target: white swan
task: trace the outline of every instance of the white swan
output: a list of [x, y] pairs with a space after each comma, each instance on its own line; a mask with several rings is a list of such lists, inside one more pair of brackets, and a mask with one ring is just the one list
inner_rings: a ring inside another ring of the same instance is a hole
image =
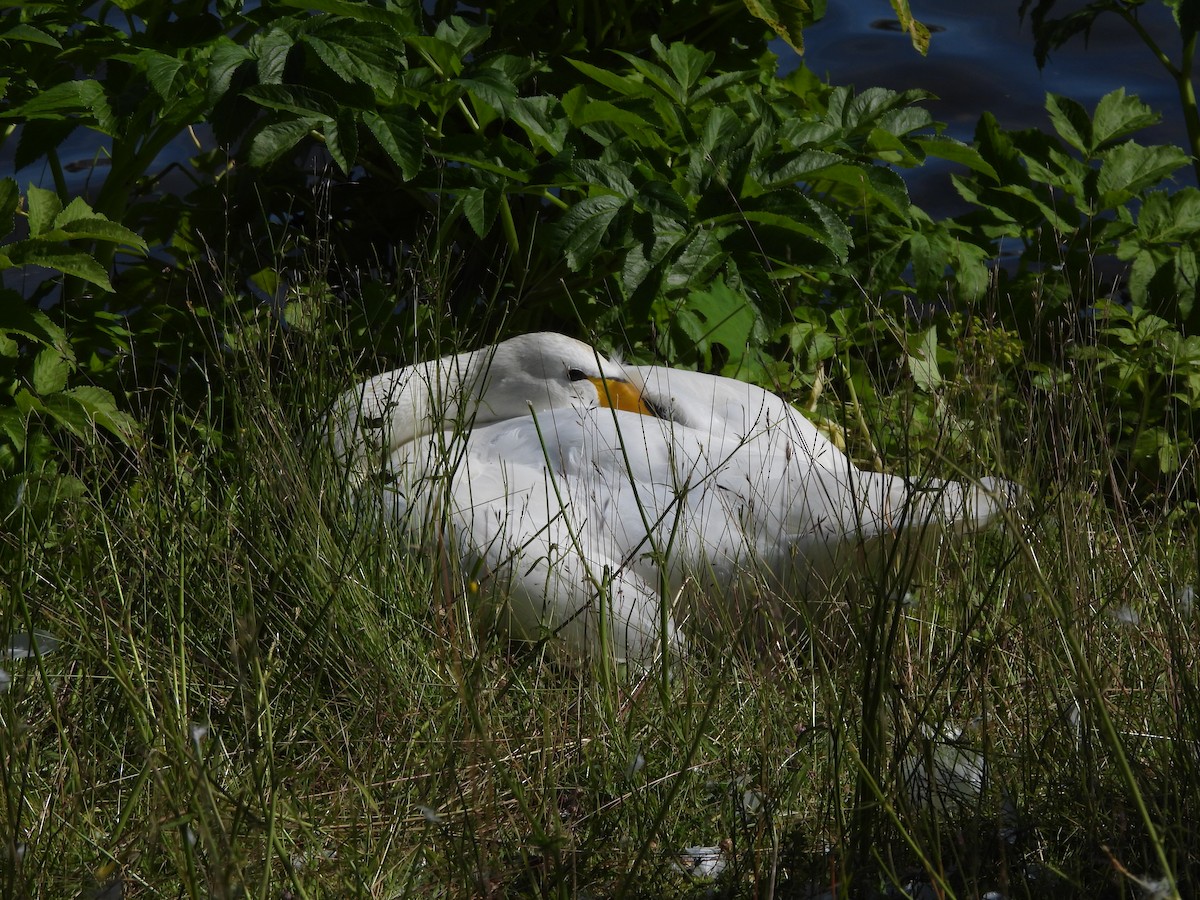
[[670, 606], [686, 581], [725, 604], [753, 604], [764, 583], [774, 592], [808, 595], [828, 590], [850, 571], [875, 572], [899, 535], [980, 528], [1007, 504], [1013, 492], [1006, 483], [987, 479], [974, 486], [932, 480], [913, 487], [906, 479], [861, 471], [798, 412], [773, 394], [735, 380], [662, 367], [622, 367], [581, 342], [543, 332], [516, 337], [493, 347], [408, 367], [372, 378], [340, 398], [335, 409], [334, 444], [358, 480], [371, 472], [384, 475], [387, 512], [414, 535], [428, 535], [430, 523], [438, 523], [473, 590], [491, 584], [506, 598], [508, 622], [515, 636], [531, 638], [552, 634], [580, 657], [605, 651], [619, 661], [644, 663], [683, 644]]

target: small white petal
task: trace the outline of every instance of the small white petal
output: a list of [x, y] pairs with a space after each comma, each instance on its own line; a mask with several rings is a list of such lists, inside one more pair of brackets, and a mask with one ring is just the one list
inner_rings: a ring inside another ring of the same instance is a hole
[[35, 651], [44, 656], [53, 652], [60, 644], [60, 640], [48, 633], [36, 629], [29, 633], [15, 634], [11, 636], [7, 649], [0, 653], [0, 657], [15, 659], [26, 659], [36, 655]]
[[727, 867], [728, 861], [721, 847], [717, 846], [706, 847], [702, 846], [687, 847], [681, 852], [674, 867], [679, 871], [696, 878], [714, 879]]
[[1195, 590], [1193, 585], [1188, 585], [1181, 590], [1177, 598], [1180, 613], [1184, 615], [1190, 615], [1195, 607]]
[[644, 768], [646, 762], [644, 756], [638, 751], [632, 758], [629, 763], [625, 775], [626, 779], [630, 779]]
[[440, 825], [445, 824], [446, 820], [444, 816], [437, 812], [434, 808], [424, 805], [418, 804], [416, 808], [429, 823]]

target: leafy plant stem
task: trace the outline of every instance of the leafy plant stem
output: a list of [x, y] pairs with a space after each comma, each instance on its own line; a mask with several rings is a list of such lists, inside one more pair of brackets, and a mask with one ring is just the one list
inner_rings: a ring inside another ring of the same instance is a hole
[[1176, 65], [1162, 49], [1130, 9], [1120, 5], [1116, 10], [1141, 39], [1176, 83], [1187, 134], [1194, 170], [1200, 180], [1200, 113], [1192, 77], [1193, 63], [1197, 47], [1197, 32], [1192, 33], [1184, 39], [1180, 64]]
[[474, 135], [480, 134], [480, 126], [465, 104], [464, 100], [461, 97], [457, 99], [456, 104], [462, 113]]
[[520, 250], [520, 243], [507, 194], [500, 194], [499, 209], [503, 231], [511, 252], [514, 264], [520, 264], [521, 255]]

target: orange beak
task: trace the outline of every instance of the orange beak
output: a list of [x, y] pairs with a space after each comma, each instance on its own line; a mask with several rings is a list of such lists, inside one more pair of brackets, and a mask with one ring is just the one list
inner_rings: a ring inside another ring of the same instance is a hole
[[630, 383], [626, 381], [607, 378], [588, 378], [596, 387], [598, 392], [600, 405], [605, 408], [610, 408], [647, 415], [654, 415], [642, 398], [640, 391]]

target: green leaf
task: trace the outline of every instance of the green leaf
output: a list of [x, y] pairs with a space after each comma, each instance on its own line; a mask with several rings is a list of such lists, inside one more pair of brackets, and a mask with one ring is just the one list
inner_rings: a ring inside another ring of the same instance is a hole
[[1093, 141], [1093, 151], [1102, 149], [1106, 146], [1135, 132], [1156, 123], [1161, 119], [1161, 115], [1133, 96], [1126, 96], [1124, 88], [1120, 88], [1101, 98], [1097, 105], [1092, 123]]
[[394, 40], [385, 42], [386, 32], [380, 33], [378, 26], [353, 24], [337, 28], [325, 29], [320, 35], [314, 34], [305, 35], [302, 40], [333, 73], [347, 83], [360, 82], [385, 95], [394, 93], [397, 83], [397, 69], [392, 48], [400, 40], [398, 35], [392, 36]]
[[31, 383], [34, 391], [43, 397], [62, 390], [66, 387], [68, 377], [73, 367], [58, 349], [48, 346], [36, 355], [31, 370]]
[[78, 116], [84, 116], [90, 119], [90, 125], [107, 136], [116, 136], [118, 125], [101, 82], [92, 79], [60, 83], [47, 88], [25, 103], [6, 113], [7, 118], [41, 119], [58, 120]]
[[51, 234], [64, 240], [77, 239], [86, 239], [132, 246], [144, 251], [148, 249], [145, 240], [135, 232], [103, 217], [74, 219], [58, 227]]
[[751, 301], [743, 294], [729, 288], [723, 278], [718, 278], [706, 289], [692, 291], [687, 298], [686, 307], [695, 315], [681, 319], [684, 331], [700, 349], [715, 343], [727, 348], [727, 361], [720, 372], [727, 376], [736, 376], [742, 370], [747, 351], [759, 345], [765, 333], [759, 312]]
[[302, 119], [270, 124], [266, 126], [256, 134], [251, 142], [249, 157], [250, 165], [258, 167], [267, 166], [291, 150], [302, 140], [321, 127], [329, 119]]
[[415, 49], [434, 70], [440, 78], [447, 79], [454, 78], [461, 74], [463, 68], [461, 55], [454, 47], [445, 41], [436, 37], [417, 35], [407, 35], [405, 39], [405, 43]]
[[208, 76], [207, 98], [210, 105], [214, 104], [227, 93], [235, 73], [240, 66], [255, 57], [249, 50], [225, 36], [221, 36], [213, 47], [209, 61]]
[[1093, 124], [1084, 107], [1074, 100], [1049, 93], [1046, 96], [1046, 107], [1055, 130], [1067, 143], [1086, 156], [1090, 156], [1095, 146], [1093, 135]]
[[8, 245], [5, 250], [14, 265], [34, 265], [81, 278], [108, 292], [113, 290], [105, 271], [93, 257], [88, 254], [65, 249], [58, 245], [34, 240], [27, 240]]
[[20, 193], [16, 182], [13, 178], [7, 177], [0, 180], [0, 238], [10, 234], [15, 226], [15, 214], [20, 204]]
[[357, 159], [358, 149], [357, 116], [353, 109], [344, 109], [336, 120], [324, 122], [323, 129], [326, 140], [326, 146], [334, 160], [344, 174], [349, 174]]
[[618, 106], [608, 101], [590, 98], [582, 85], [577, 85], [562, 98], [562, 108], [570, 123], [577, 128], [585, 128], [590, 125], [603, 123], [616, 125], [627, 134], [639, 137], [653, 132], [652, 127], [646, 119], [634, 112]]
[[813, 7], [817, 4], [822, 14], [824, 10], [824, 3], [815, 4], [799, 0], [743, 0], [748, 11], [756, 18], [762, 21], [791, 46], [798, 54], [803, 54], [803, 29], [819, 18]]
[[321, 119], [330, 121], [336, 118], [341, 110], [341, 106], [333, 96], [325, 92], [305, 87], [262, 84], [247, 88], [242, 94], [265, 108], [288, 112], [310, 120]]
[[637, 97], [643, 97], [652, 96], [654, 92], [650, 87], [640, 80], [628, 75], [623, 75], [577, 60], [568, 58], [567, 62], [585, 75], [611, 90], [626, 96]]
[[249, 44], [250, 49], [258, 60], [257, 65], [258, 79], [264, 85], [281, 84], [286, 66], [287, 58], [295, 42], [291, 34], [280, 28], [272, 28], [264, 34], [256, 34]]
[[1120, 205], [1145, 188], [1158, 183], [1180, 168], [1188, 164], [1190, 159], [1180, 148], [1172, 146], [1143, 147], [1133, 142], [1126, 142], [1101, 153], [1102, 161], [1097, 181], [1097, 190], [1101, 198], [1102, 206], [1110, 208]]
[[51, 35], [34, 26], [27, 23], [18, 23], [4, 32], [0, 32], [0, 41], [10, 41], [45, 45], [61, 49], [61, 43]]
[[775, 156], [771, 158], [770, 168], [762, 173], [758, 179], [764, 187], [774, 187], [782, 185], [792, 185], [799, 181], [810, 180], [827, 168], [842, 164], [845, 160], [843, 156], [825, 151], [805, 150], [798, 153]]
[[562, 217], [556, 227], [556, 244], [565, 257], [571, 271], [581, 271], [589, 264], [598, 251], [609, 228], [627, 202], [622, 198], [610, 195], [602, 195], [585, 199], [573, 205]]
[[137, 421], [131, 416], [119, 410], [112, 394], [107, 390], [89, 385], [84, 385], [70, 388], [55, 396], [71, 400], [85, 413], [89, 420], [104, 428], [127, 445], [133, 442], [140, 430]]
[[934, 392], [941, 386], [942, 380], [937, 363], [937, 330], [935, 325], [923, 333], [915, 350], [908, 355], [908, 367], [915, 384], [919, 390], [928, 393]]
[[411, 181], [419, 172], [424, 148], [423, 133], [423, 123], [417, 116], [407, 112], [391, 111], [380, 113], [368, 111], [363, 114], [363, 121], [385, 152], [398, 167], [404, 180]]
[[937, 158], [961, 165], [995, 180], [997, 176], [995, 169], [985, 160], [977, 148], [957, 140], [939, 135], [934, 136], [914, 136], [911, 140], [929, 156]]
[[18, 334], [43, 344], [53, 345], [61, 353], [71, 353], [64, 330], [54, 324], [44, 312], [29, 307], [24, 299], [14, 291], [0, 291], [0, 334]]
[[664, 47], [657, 35], [651, 35], [651, 45], [659, 59], [666, 63], [670, 68], [675, 80], [681, 89], [683, 102], [687, 102], [694, 87], [711, 66], [715, 58], [713, 52], [703, 52], [688, 44], [681, 42], [674, 42], [668, 47]]
[[891, 4], [902, 30], [909, 35], [913, 46], [922, 56], [927, 55], [931, 37], [929, 29], [912, 15], [909, 0], [891, 0]]
[[465, 192], [461, 200], [462, 209], [476, 235], [481, 238], [485, 237], [490, 230], [499, 208], [499, 192], [493, 189], [481, 188], [474, 188]]
[[177, 96], [176, 83], [185, 66], [183, 61], [175, 57], [162, 53], [151, 51], [143, 51], [147, 54], [146, 65], [146, 71], [147, 79], [155, 91], [165, 100], [171, 100]]
[[52, 228], [56, 218], [62, 210], [62, 206], [58, 196], [55, 192], [38, 187], [31, 184], [27, 191], [28, 218], [30, 234], [36, 237], [46, 232]]
[[533, 146], [541, 149], [548, 154], [556, 155], [562, 151], [567, 129], [561, 113], [561, 108], [554, 98], [546, 96], [515, 98], [510, 106], [510, 116], [525, 132]]

